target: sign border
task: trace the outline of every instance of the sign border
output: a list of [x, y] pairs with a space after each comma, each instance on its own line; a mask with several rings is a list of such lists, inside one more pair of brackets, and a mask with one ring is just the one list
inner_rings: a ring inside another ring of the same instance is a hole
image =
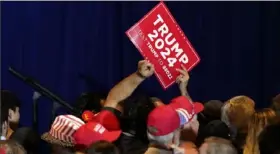
[[[129, 33], [137, 26], [143, 22], [143, 20], [144, 20], [159, 7], [162, 6], [166, 11], [169, 16], [175, 24], [178, 27], [179, 31], [183, 32], [179, 25], [176, 21], [172, 15], [170, 11], [167, 7], [163, 1], [162, 1], [154, 7], [150, 12], [143, 17], [140, 21], [135, 24], [129, 29], [125, 32], [131, 39], [132, 37]], [[196, 57], [197, 59], [198, 60], [194, 62], [193, 65], [190, 66], [188, 71], [192, 70], [194, 66], [195, 66], [200, 62], [200, 58], [196, 52], [193, 47], [190, 43], [188, 39], [186, 39], [186, 37], [184, 33], [182, 33], [183, 36], [189, 47]], [[155, 70], [155, 74], [160, 81], [160, 83], [164, 89], [166, 89], [172, 85], [176, 81], [171, 82], [171, 83], [165, 86], [164, 83], [161, 78]], [[141, 49], [134, 40], [130, 39], [136, 47], [139, 51], [140, 49], [140, 54], [146, 59], [147, 59], [142, 53], [144, 52]]]

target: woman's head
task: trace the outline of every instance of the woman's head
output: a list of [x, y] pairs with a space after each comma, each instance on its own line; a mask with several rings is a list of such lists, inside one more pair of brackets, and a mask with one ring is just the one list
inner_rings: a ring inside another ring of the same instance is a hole
[[260, 111], [255, 112], [251, 118], [249, 122], [248, 129], [248, 134], [246, 139], [246, 143], [244, 149], [244, 154], [257, 154], [259, 153], [258, 142], [258, 137], [262, 130], [267, 126], [274, 123], [276, 115], [274, 111], [271, 109], [270, 109], [267, 108]]
[[248, 123], [248, 122], [255, 111], [254, 107], [255, 105], [254, 101], [250, 98], [246, 96], [235, 96], [226, 102], [222, 108], [222, 116], [221, 118], [223, 122], [224, 122], [232, 129], [236, 128], [237, 129], [236, 131], [242, 132], [247, 131]]

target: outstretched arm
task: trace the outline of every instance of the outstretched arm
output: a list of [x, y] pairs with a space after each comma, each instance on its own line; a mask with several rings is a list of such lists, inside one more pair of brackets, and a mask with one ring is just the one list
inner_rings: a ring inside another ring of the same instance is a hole
[[147, 78], [153, 75], [154, 71], [154, 68], [152, 64], [144, 60], [138, 62], [138, 70], [134, 73], [124, 79], [112, 88], [109, 93], [104, 106], [107, 107], [117, 108], [118, 103], [124, 100], [131, 95], [138, 86]]
[[176, 82], [178, 83], [179, 87], [179, 88], [181, 95], [186, 97], [190, 100], [192, 101], [191, 96], [190, 98], [189, 94], [187, 90], [187, 87], [189, 79], [189, 75], [187, 69], [182, 65], [181, 64], [181, 69], [176, 69], [179, 73], [180, 71], [180, 75], [177, 77]]

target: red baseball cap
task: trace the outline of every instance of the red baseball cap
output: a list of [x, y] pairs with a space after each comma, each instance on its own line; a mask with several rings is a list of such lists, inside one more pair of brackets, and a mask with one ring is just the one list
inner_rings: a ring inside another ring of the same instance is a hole
[[194, 102], [194, 103], [184, 96], [180, 96], [171, 100], [170, 104], [167, 105], [170, 106], [178, 112], [180, 117], [180, 124], [183, 125], [193, 118], [194, 116], [195, 115], [201, 112], [204, 108], [203, 104], [198, 102]]
[[101, 111], [94, 116], [93, 120], [103, 125], [106, 129], [110, 131], [117, 130], [121, 130], [119, 121], [115, 114], [112, 112], [108, 110], [103, 110]]
[[167, 105], [166, 106], [162, 106], [156, 107], [153, 111], [152, 110], [148, 116], [147, 127], [149, 133], [155, 136], [163, 136], [168, 134], [180, 127], [180, 119], [178, 113], [174, 109]]
[[75, 146], [88, 147], [93, 143], [98, 141], [103, 140], [110, 142], [116, 141], [120, 135], [121, 133], [121, 131], [120, 130], [112, 131], [108, 131], [104, 126], [99, 123], [94, 121], [91, 121], [82, 126], [75, 132], [73, 136], [76, 144], [77, 145]]

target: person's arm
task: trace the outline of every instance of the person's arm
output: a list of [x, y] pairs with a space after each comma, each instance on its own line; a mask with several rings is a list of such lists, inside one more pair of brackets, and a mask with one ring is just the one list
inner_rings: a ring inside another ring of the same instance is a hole
[[181, 95], [186, 97], [190, 100], [192, 101], [191, 96], [190, 98], [189, 94], [187, 90], [187, 87], [189, 79], [189, 75], [186, 68], [182, 65], [181, 64], [182, 69], [176, 69], [179, 73], [180, 71], [180, 75], [177, 77], [176, 82], [178, 83], [179, 87], [179, 88]]
[[154, 69], [153, 65], [150, 63], [144, 60], [138, 63], [138, 68], [137, 72], [134, 73], [124, 79], [112, 88], [109, 93], [105, 103], [104, 107], [109, 107], [116, 108], [119, 102], [123, 101], [124, 100], [131, 95], [134, 91], [146, 78], [151, 76], [152, 74], [153, 76]]

